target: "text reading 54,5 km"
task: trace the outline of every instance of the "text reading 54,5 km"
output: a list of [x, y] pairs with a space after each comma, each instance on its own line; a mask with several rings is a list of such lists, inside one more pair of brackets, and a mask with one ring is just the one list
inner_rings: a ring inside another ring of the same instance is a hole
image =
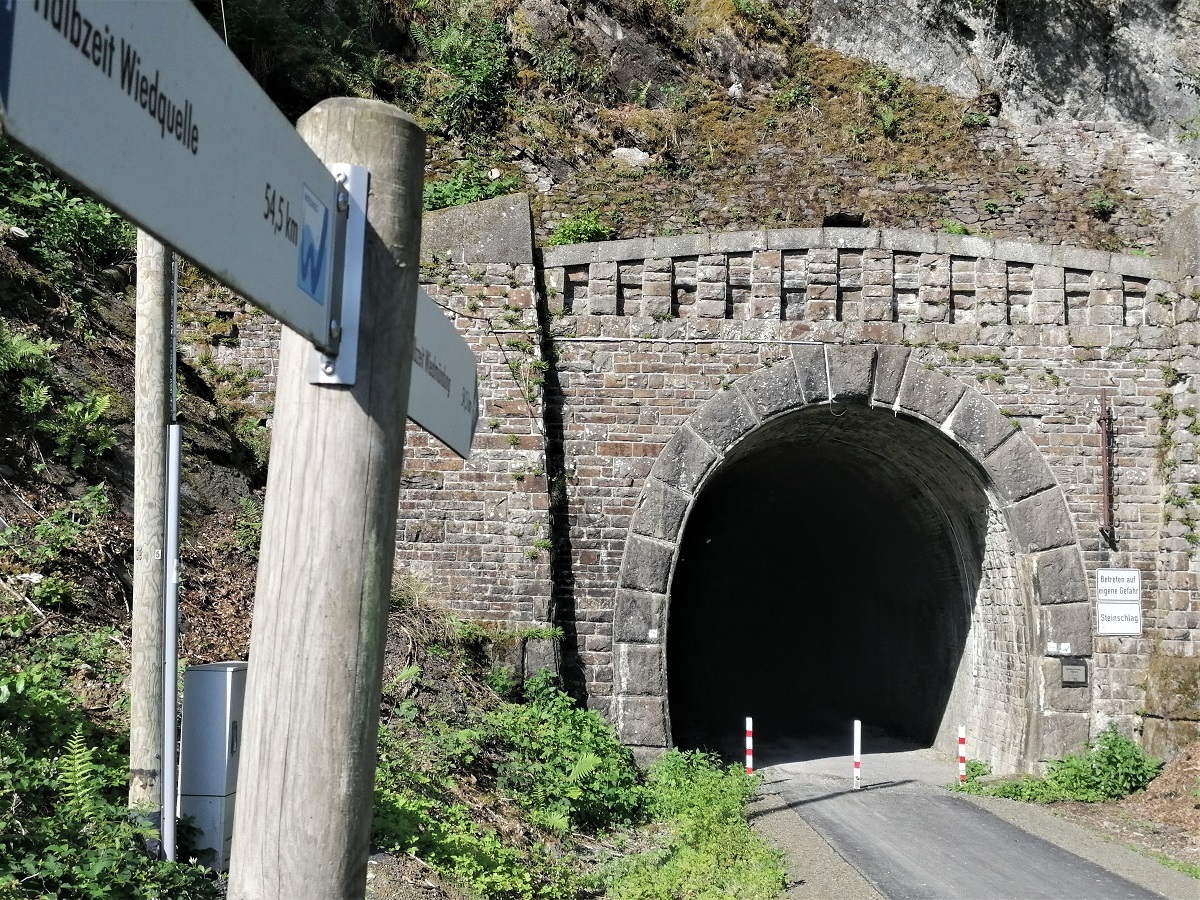
[[276, 191], [270, 183], [266, 183], [264, 195], [265, 204], [263, 216], [272, 226], [275, 233], [282, 233], [294, 245], [298, 244], [299, 230], [298, 222], [290, 215], [290, 202]]

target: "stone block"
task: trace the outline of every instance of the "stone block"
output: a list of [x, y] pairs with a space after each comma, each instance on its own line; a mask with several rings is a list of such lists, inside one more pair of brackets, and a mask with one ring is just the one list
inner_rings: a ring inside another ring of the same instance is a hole
[[[1042, 658], [1041, 663], [1041, 672], [1043, 692], [1043, 709], [1060, 712], [1086, 712], [1090, 709], [1091, 685], [1076, 687], [1064, 687], [1062, 683], [1062, 661], [1057, 658]], [[1089, 671], [1088, 676], [1090, 681], [1094, 674], [1092, 667], [1088, 665]]]
[[965, 393], [948, 423], [951, 434], [977, 458], [981, 460], [1014, 432], [1013, 423], [997, 409], [991, 401], [981, 394], [973, 391]]
[[1054, 486], [1056, 481], [1040, 451], [1028, 436], [1019, 431], [1013, 431], [1010, 427], [1011, 437], [985, 458], [984, 465], [998, 493], [1008, 502], [1012, 503]]
[[919, 366], [909, 366], [906, 371], [897, 402], [898, 406], [940, 425], [947, 417], [965, 391], [965, 386], [957, 381], [938, 372]]
[[891, 406], [896, 402], [910, 353], [908, 348], [901, 346], [879, 346], [877, 349], [873, 388], [872, 404]]
[[663, 640], [667, 602], [665, 594], [623, 589], [617, 589], [614, 607], [613, 637], [616, 642], [642, 642], [650, 643]]
[[1038, 553], [1035, 558], [1034, 581], [1037, 600], [1040, 604], [1085, 603], [1089, 600], [1088, 584], [1083, 562], [1078, 546], [1072, 544]]
[[1164, 225], [1160, 243], [1161, 269], [1160, 276], [1170, 281], [1188, 277], [1200, 276], [1200, 204], [1191, 204], [1177, 211]]
[[828, 364], [829, 390], [831, 398], [866, 398], [870, 396], [875, 352], [875, 347], [867, 345], [830, 346], [827, 355]]
[[880, 234], [880, 247], [889, 250], [911, 253], [934, 253], [937, 249], [937, 238], [935, 234], [904, 229], [881, 229]]
[[646, 481], [638, 509], [634, 515], [631, 529], [637, 534], [669, 541], [675, 540], [691, 500], [690, 496], [682, 493], [664, 484], [656, 478], [650, 477]]
[[1011, 262], [1025, 264], [1046, 265], [1051, 263], [1053, 248], [1050, 244], [1034, 244], [997, 240], [994, 245], [994, 255], [998, 258]]
[[665, 694], [664, 656], [662, 644], [642, 643], [619, 643], [614, 646], [615, 664], [615, 687], [618, 694], [631, 695], [645, 695], [661, 697]]
[[1061, 490], [1053, 488], [1018, 502], [1008, 509], [1008, 519], [1015, 539], [1022, 552], [1034, 552], [1064, 546], [1075, 540], [1074, 528]]
[[666, 593], [675, 546], [636, 535], [630, 535], [627, 541], [621, 567], [620, 587], [652, 593]]
[[773, 249], [787, 250], [804, 249], [823, 246], [823, 230], [818, 228], [796, 229], [774, 229], [766, 231], [767, 247]]
[[761, 420], [783, 411], [801, 406], [804, 400], [792, 361], [788, 359], [777, 363], [770, 368], [760, 370], [742, 379], [735, 384], [736, 389], [745, 397], [756, 417]]
[[1060, 758], [1067, 753], [1077, 753], [1082, 751], [1090, 736], [1089, 731], [1090, 714], [1085, 713], [1053, 712], [1046, 712], [1035, 719], [1036, 738], [1034, 742], [1036, 759], [1043, 761]]
[[792, 347], [792, 356], [798, 383], [804, 397], [805, 402], [810, 404], [828, 399], [828, 386], [824, 347], [820, 345], [800, 345]]
[[1075, 656], [1091, 656], [1093, 651], [1093, 621], [1092, 604], [1086, 601], [1081, 603], [1042, 605], [1038, 610], [1040, 629], [1041, 646], [1044, 647], [1047, 642], [1066, 643], [1070, 644], [1070, 655]]
[[1113, 267], [1112, 253], [1103, 251], [1092, 250], [1066, 245], [1055, 245], [1052, 251], [1052, 263], [1065, 269], [1110, 271]]
[[709, 234], [709, 253], [746, 253], [767, 249], [765, 231], [744, 231], [742, 232], [713, 232]]
[[687, 426], [678, 430], [656, 459], [651, 474], [667, 485], [674, 487], [685, 493], [694, 493], [696, 488], [717, 457], [713, 449]]
[[995, 243], [994, 239], [975, 236], [955, 235], [940, 233], [936, 235], [938, 253], [966, 257], [990, 257], [995, 255]]
[[706, 234], [692, 235], [658, 236], [649, 239], [644, 258], [672, 258], [697, 256], [708, 251], [708, 240]]
[[1142, 745], [1147, 752], [1158, 758], [1169, 760], [1178, 754], [1181, 749], [1200, 739], [1200, 721], [1182, 721], [1147, 718], [1142, 722], [1143, 730]]
[[633, 696], [623, 696], [618, 698], [617, 709], [617, 725], [618, 735], [622, 743], [631, 746], [667, 747], [667, 730], [665, 700], [661, 698]]
[[1200, 657], [1169, 657], [1156, 655], [1151, 658], [1147, 682], [1146, 708], [1153, 715], [1166, 718], [1200, 721]]
[[722, 319], [726, 317], [727, 305], [723, 297], [720, 299], [699, 299], [699, 289], [697, 293], [698, 297], [695, 306], [697, 315], [704, 318], [709, 318]]
[[758, 422], [749, 405], [739, 392], [732, 390], [723, 390], [718, 392], [691, 417], [688, 423], [692, 430], [719, 452], [723, 451], [747, 432], [756, 426]]
[[[456, 264], [500, 263], [531, 265], [534, 261], [532, 222], [529, 198], [527, 194], [516, 194], [425, 213], [422, 219], [421, 260], [430, 260], [435, 254], [441, 257], [448, 256]], [[551, 263], [551, 267], [568, 263]]]
[[880, 233], [878, 229], [868, 228], [848, 228], [828, 227], [823, 229], [824, 246], [842, 249], [861, 249], [878, 248], [880, 244]]

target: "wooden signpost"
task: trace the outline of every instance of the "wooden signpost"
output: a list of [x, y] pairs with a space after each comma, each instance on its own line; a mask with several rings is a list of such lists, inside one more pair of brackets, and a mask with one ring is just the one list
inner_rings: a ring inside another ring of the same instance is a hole
[[478, 413], [473, 355], [436, 306], [423, 317], [419, 368], [414, 353], [424, 136], [412, 119], [386, 103], [345, 99], [326, 101], [302, 117], [299, 136], [186, 0], [0, 0], [0, 125], [9, 137], [284, 322], [251, 649], [229, 896], [233, 900], [362, 898], [365, 889], [378, 708], [406, 412], [411, 389], [424, 426], [462, 455], [468, 454]]

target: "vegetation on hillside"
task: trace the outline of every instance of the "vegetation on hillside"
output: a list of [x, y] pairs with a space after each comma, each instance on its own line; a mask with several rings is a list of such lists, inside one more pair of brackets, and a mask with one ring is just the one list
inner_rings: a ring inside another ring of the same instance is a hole
[[980, 782], [979, 778], [988, 774], [987, 766], [973, 760], [968, 767], [968, 781], [954, 785], [955, 791], [1032, 802], [1078, 801], [1090, 803], [1121, 799], [1144, 789], [1162, 769], [1163, 763], [1147, 754], [1137, 743], [1110, 724], [1078, 754], [1070, 753], [1049, 762], [1046, 776], [1009, 779], [986, 783]]

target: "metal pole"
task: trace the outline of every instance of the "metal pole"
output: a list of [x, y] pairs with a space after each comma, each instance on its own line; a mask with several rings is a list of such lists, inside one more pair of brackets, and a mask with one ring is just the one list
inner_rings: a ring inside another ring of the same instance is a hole
[[857, 791], [860, 787], [861, 759], [861, 720], [854, 720], [853, 725], [853, 789]]
[[162, 810], [161, 831], [164, 859], [174, 860], [176, 856], [177, 774], [177, 734], [178, 610], [178, 560], [179, 506], [181, 463], [181, 426], [172, 423], [168, 430], [167, 510], [165, 551], [166, 561], [166, 591], [164, 607], [163, 694]]
[[1101, 489], [1100, 532], [1111, 545], [1115, 546], [1115, 535], [1113, 523], [1112, 457], [1113, 441], [1113, 417], [1106, 388], [1100, 391], [1098, 423], [1100, 428], [1101, 444]]

